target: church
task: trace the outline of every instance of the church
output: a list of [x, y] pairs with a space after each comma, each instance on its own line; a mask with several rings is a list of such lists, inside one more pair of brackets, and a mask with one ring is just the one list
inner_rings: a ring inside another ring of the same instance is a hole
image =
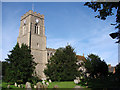
[[17, 42], [21, 45], [23, 43], [27, 45], [31, 48], [31, 53], [33, 56], [35, 62], [37, 63], [36, 68], [35, 70], [38, 77], [41, 78], [45, 78], [45, 76], [43, 72], [45, 67], [46, 67], [45, 65], [47, 64], [48, 58], [49, 60], [51, 56], [54, 55], [55, 51], [56, 51], [55, 49], [47, 48], [46, 47], [46, 39], [45, 32], [44, 19], [44, 15], [40, 15], [40, 13], [32, 12], [34, 11], [30, 10], [29, 11], [22, 16], [21, 15], [20, 26], [19, 31], [19, 35], [17, 39]]
[[[43, 78], [45, 78], [46, 77], [44, 73], [45, 72], [43, 72], [46, 67], [46, 65], [51, 56], [55, 54], [54, 53], [57, 51], [55, 49], [49, 48], [46, 47], [46, 39], [45, 32], [44, 19], [44, 15], [40, 15], [40, 13], [32, 12], [34, 11], [30, 10], [29, 11], [22, 16], [21, 15], [20, 26], [19, 31], [19, 35], [17, 39], [17, 41], [20, 45], [20, 47], [22, 43], [23, 43], [29, 46], [31, 50], [31, 55], [32, 53], [35, 62], [37, 63], [35, 71], [37, 75], [40, 79]], [[85, 61], [85, 58], [83, 53], [83, 56], [81, 56], [77, 55], [78, 63], [81, 63], [81, 60], [82, 62]]]

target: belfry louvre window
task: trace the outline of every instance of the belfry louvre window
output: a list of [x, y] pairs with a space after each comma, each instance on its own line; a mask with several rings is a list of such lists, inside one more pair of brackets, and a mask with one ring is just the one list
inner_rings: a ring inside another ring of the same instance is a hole
[[35, 26], [35, 34], [39, 34], [39, 27], [36, 23]]

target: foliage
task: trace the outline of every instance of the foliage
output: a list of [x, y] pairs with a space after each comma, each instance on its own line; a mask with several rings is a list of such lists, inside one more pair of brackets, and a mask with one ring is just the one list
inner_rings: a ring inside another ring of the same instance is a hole
[[2, 74], [2, 62], [0, 60], [0, 77]]
[[22, 43], [21, 48], [18, 43], [17, 43], [15, 47], [14, 47], [12, 51], [9, 52], [12, 54], [8, 55], [8, 59], [5, 60], [9, 63], [9, 64], [6, 70], [4, 71], [6, 72], [4, 76], [5, 81], [10, 82], [15, 82], [19, 80], [20, 80], [20, 81], [25, 83], [27, 81], [34, 76], [32, 76], [33, 74], [33, 72], [35, 68], [36, 63], [33, 61], [33, 55], [32, 57], [31, 52], [27, 45], [23, 44]]
[[[103, 20], [104, 20], [109, 16], [114, 16], [112, 15], [116, 14], [116, 23], [115, 24], [111, 24], [111, 25], [115, 25], [115, 29], [116, 28], [119, 30], [117, 32], [113, 33], [110, 34], [110, 35], [113, 39], [116, 38], [118, 39], [117, 43], [120, 42], [120, 2], [87, 2], [83, 5], [90, 7], [88, 8], [91, 8], [95, 11], [93, 12], [97, 12], [100, 13], [96, 16], [95, 17], [99, 18]], [[113, 11], [117, 10], [116, 11], [116, 12]]]
[[79, 68], [77, 64], [75, 63], [77, 62], [76, 53], [75, 53], [73, 48], [69, 45], [64, 48], [61, 48], [57, 49], [55, 55], [54, 53], [54, 57], [53, 55], [48, 62], [47, 67], [44, 71], [45, 75], [49, 77], [52, 81], [67, 81], [74, 80], [79, 73], [78, 68]]
[[[9, 63], [5, 61], [4, 61], [2, 63], [2, 76], [4, 77], [6, 72], [7, 67], [8, 69]], [[4, 78], [2, 79], [4, 80]]]
[[[108, 90], [111, 88], [111, 89], [114, 88], [116, 88], [116, 90], [118, 90], [120, 86], [120, 83], [118, 82], [112, 81], [108, 79], [97, 79], [99, 78], [88, 80], [88, 88], [95, 88], [92, 90], [96, 89], [94, 90], [105, 90], [101, 88], [107, 88], [105, 89], [110, 88]], [[113, 90], [114, 90], [114, 89], [113, 89]]]
[[116, 64], [115, 70], [115, 74], [116, 78], [120, 81], [120, 62], [117, 66]]
[[107, 64], [103, 61], [101, 61], [100, 57], [96, 55], [92, 54], [90, 54], [90, 56], [89, 54], [85, 63], [85, 67], [87, 71], [87, 73], [89, 73], [91, 78], [95, 78], [103, 76], [107, 76], [108, 72], [108, 68]]

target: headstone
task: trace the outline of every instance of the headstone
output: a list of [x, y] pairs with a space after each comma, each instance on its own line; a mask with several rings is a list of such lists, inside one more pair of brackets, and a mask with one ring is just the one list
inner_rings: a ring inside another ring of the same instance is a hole
[[34, 85], [34, 88], [36, 88], [36, 85]]
[[45, 81], [43, 79], [42, 84], [45, 84]]
[[48, 81], [47, 83], [46, 81], [46, 85], [49, 85]]
[[10, 88], [10, 85], [8, 85], [7, 88]]
[[43, 88], [43, 86], [41, 82], [39, 82], [36, 84], [36, 88]]
[[31, 87], [31, 83], [30, 82], [26, 82], [25, 87], [26, 88], [30, 89]]
[[52, 88], [58, 88], [58, 85], [56, 85]]
[[73, 88], [82, 88], [80, 86], [76, 86]]
[[21, 88], [23, 88], [23, 84], [21, 84]]
[[79, 82], [76, 78], [74, 81], [75, 84], [78, 84]]
[[15, 82], [14, 86], [17, 87], [17, 83]]
[[49, 80], [50, 83], [53, 81]]
[[20, 88], [20, 85], [17, 86]]

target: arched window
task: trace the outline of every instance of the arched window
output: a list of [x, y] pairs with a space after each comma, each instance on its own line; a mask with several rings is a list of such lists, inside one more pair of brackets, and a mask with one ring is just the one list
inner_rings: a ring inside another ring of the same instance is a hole
[[23, 29], [23, 36], [26, 32], [26, 26], [24, 24]]
[[46, 54], [49, 56], [49, 53]]
[[39, 47], [39, 43], [37, 43], [38, 48]]
[[39, 34], [40, 32], [39, 33], [39, 28], [38, 24], [35, 24], [35, 34]]

